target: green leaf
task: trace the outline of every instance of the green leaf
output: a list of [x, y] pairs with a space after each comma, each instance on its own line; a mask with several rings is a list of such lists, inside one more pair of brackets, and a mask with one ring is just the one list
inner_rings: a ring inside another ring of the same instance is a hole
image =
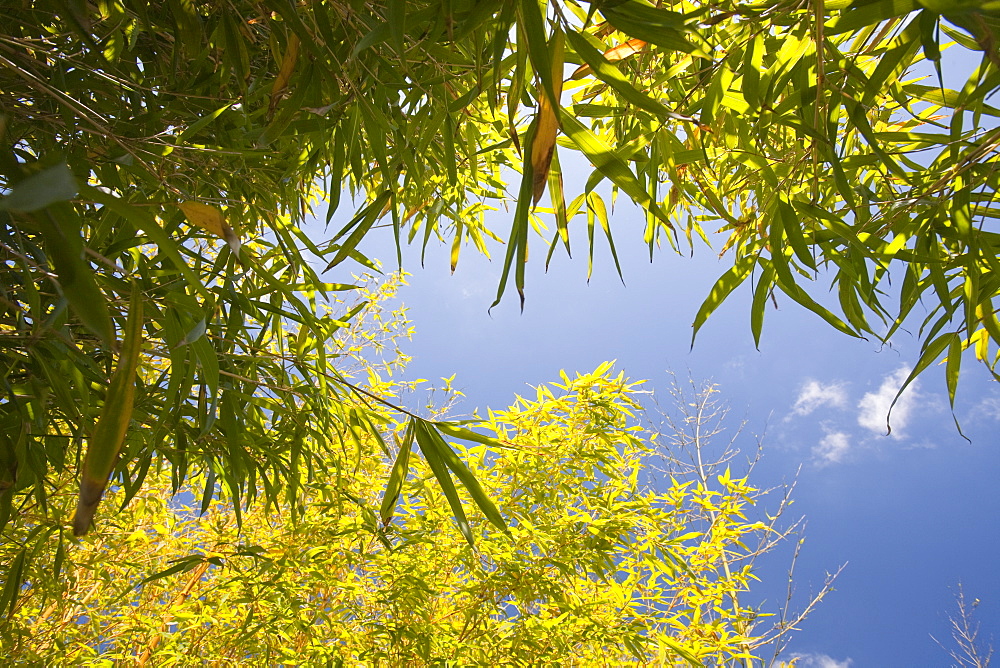
[[946, 368], [946, 381], [951, 409], [954, 414], [955, 397], [961, 366], [961, 359], [963, 350], [962, 343], [962, 338], [956, 334], [951, 339], [948, 350]]
[[636, 106], [662, 118], [666, 117], [668, 110], [663, 104], [636, 89], [614, 64], [608, 62], [598, 50], [591, 46], [583, 35], [569, 30], [566, 35], [576, 53], [590, 66], [593, 72], [598, 78], [611, 86], [626, 100]]
[[556, 86], [552, 76], [552, 68], [547, 39], [545, 35], [544, 20], [538, 2], [534, 0], [519, 0], [518, 7], [518, 15], [526, 37], [528, 54], [536, 74], [541, 82], [546, 96], [552, 101], [554, 106], [558, 106], [558, 97], [555, 92]]
[[472, 499], [492, 524], [503, 531], [507, 532], [507, 525], [494, 503], [484, 491], [476, 477], [449, 445], [443, 439], [435, 428], [433, 423], [424, 421], [424, 427], [429, 439], [435, 443], [439, 455], [445, 463], [455, 474], [469, 493]]
[[827, 35], [834, 35], [856, 31], [862, 28], [878, 24], [883, 21], [906, 15], [923, 7], [915, 0], [877, 0], [873, 2], [866, 0], [855, 0], [849, 8], [841, 13], [840, 17], [827, 26]]
[[656, 202], [653, 202], [635, 175], [629, 168], [621, 155], [600, 138], [595, 135], [574, 117], [564, 110], [560, 109], [561, 127], [566, 134], [600, 172], [623, 190], [631, 199], [658, 218], [668, 227], [674, 227], [669, 219]]
[[[548, 175], [548, 185], [557, 227], [557, 236], [563, 243], [568, 256], [571, 257], [570, 241], [568, 228], [569, 216], [566, 207], [562, 172], [557, 152], [554, 149]], [[547, 268], [551, 255], [551, 251], [546, 261]]]
[[141, 587], [146, 584], [178, 573], [187, 572], [206, 561], [205, 557], [201, 555], [192, 555], [176, 560], [175, 564], [168, 568], [150, 575], [142, 580], [137, 586]]
[[426, 424], [423, 420], [415, 419], [414, 426], [414, 434], [417, 442], [448, 502], [460, 531], [470, 546], [474, 547], [475, 541], [457, 490], [448, 472], [448, 467], [444, 459], [444, 454], [440, 450], [433, 436], [433, 428]]
[[886, 420], [887, 434], [891, 434], [891, 427], [889, 423], [889, 417], [893, 408], [905, 390], [917, 377], [920, 373], [941, 356], [950, 345], [953, 339], [959, 339], [959, 335], [950, 332], [941, 335], [931, 341], [925, 341], [922, 347], [921, 353], [917, 363], [905, 380], [894, 397], [889, 409]]
[[380, 508], [380, 515], [383, 525], [387, 525], [392, 520], [393, 514], [409, 469], [409, 458], [414, 438], [416, 418], [411, 418], [407, 425], [396, 457], [394, 461]]
[[119, 215], [132, 225], [138, 231], [144, 232], [154, 244], [174, 262], [176, 268], [184, 277], [192, 288], [208, 299], [210, 294], [202, 283], [198, 276], [182, 257], [177, 243], [169, 237], [163, 229], [147, 211], [90, 186], [85, 185], [80, 188], [82, 196], [105, 207]]
[[119, 359], [110, 383], [100, 417], [88, 442], [86, 455], [81, 469], [78, 503], [73, 520], [74, 535], [81, 536], [87, 533], [116, 464], [132, 420], [139, 364], [142, 351], [143, 335], [143, 295], [138, 283], [133, 281]]
[[533, 185], [534, 177], [531, 158], [531, 150], [537, 123], [537, 118], [529, 127], [525, 137], [522, 178], [510, 234], [508, 235], [507, 248], [496, 297], [489, 309], [499, 304], [504, 293], [511, 269], [515, 262], [515, 285], [519, 295], [521, 311], [524, 307], [524, 268], [527, 258], [527, 242], [528, 222], [533, 196]]
[[691, 345], [692, 349], [697, 333], [708, 318], [736, 288], [746, 280], [757, 261], [756, 256], [748, 256], [739, 259], [732, 268], [727, 271], [717, 280], [710, 293], [700, 307], [692, 326], [693, 330]]
[[501, 448], [505, 448], [509, 447], [497, 439], [461, 426], [453, 422], [432, 421], [431, 424], [441, 432], [453, 438], [479, 443], [488, 447]]
[[[624, 279], [620, 262], [617, 254], [615, 245], [610, 227], [610, 222], [606, 206], [603, 200], [597, 192], [588, 192], [587, 197], [588, 211], [592, 211], [600, 225], [607, 241], [618, 276], [624, 286]], [[591, 243], [591, 258], [593, 254], [593, 243]]]
[[60, 163], [36, 173], [16, 183], [9, 194], [0, 199], [0, 210], [27, 212], [39, 211], [55, 203], [73, 199], [79, 192], [73, 173], [66, 163]]
[[176, 344], [175, 348], [179, 348], [192, 343], [202, 337], [205, 333], [207, 329], [207, 321], [205, 318], [201, 318], [187, 333], [181, 341]]
[[762, 259], [759, 262], [763, 269], [754, 290], [751, 308], [751, 331], [754, 339], [755, 347], [759, 349], [760, 336], [764, 318], [767, 299], [772, 290], [775, 272], [769, 261]]
[[105, 346], [111, 346], [114, 334], [106, 299], [95, 279], [94, 273], [89, 264], [84, 258], [84, 246], [82, 236], [83, 223], [72, 206], [64, 202], [55, 202], [33, 215], [45, 241], [45, 250], [58, 276], [60, 288], [72, 307], [75, 314], [85, 326], [98, 336]]
[[[778, 214], [781, 220], [784, 237], [787, 238], [796, 256], [803, 264], [811, 269], [816, 270], [815, 261], [807, 245], [800, 220], [792, 206], [782, 199], [778, 204]], [[772, 244], [776, 240], [772, 239]]]
[[0, 594], [0, 609], [8, 619], [13, 612], [24, 579], [23, 574], [26, 556], [27, 547], [22, 547], [12, 561], [6, 570], [6, 577], [3, 590]]
[[184, 131], [179, 134], [175, 140], [177, 144], [182, 144], [206, 127], [223, 113], [233, 106], [236, 102], [230, 102], [218, 108], [212, 112], [200, 118], [195, 122], [189, 125]]
[[361, 211], [331, 239], [338, 240], [350, 231], [348, 238], [341, 244], [339, 250], [323, 271], [328, 271], [350, 256], [355, 252], [358, 245], [370, 230], [392, 196], [392, 192], [387, 190], [381, 193]]
[[811, 298], [800, 286], [796, 284], [787, 269], [787, 261], [780, 255], [772, 258], [772, 264], [775, 268], [777, 279], [776, 283], [783, 292], [801, 305], [814, 312], [839, 331], [855, 338], [865, 338], [837, 316]]
[[638, 38], [666, 49], [709, 58], [708, 54], [685, 38], [686, 27], [684, 15], [656, 7], [639, 0], [625, 0], [625, 2], [605, 3], [598, 8], [612, 26], [632, 37]]

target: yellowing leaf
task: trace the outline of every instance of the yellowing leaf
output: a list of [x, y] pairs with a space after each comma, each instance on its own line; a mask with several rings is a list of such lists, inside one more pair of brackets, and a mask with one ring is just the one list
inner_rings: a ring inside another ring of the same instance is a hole
[[88, 441], [88, 448], [81, 470], [78, 504], [73, 521], [74, 535], [81, 536], [87, 533], [115, 465], [132, 419], [136, 384], [136, 374], [140, 359], [143, 337], [143, 296], [139, 285], [133, 282], [120, 356], [109, 386], [104, 406], [92, 435]]
[[225, 240], [232, 250], [233, 254], [238, 257], [241, 246], [241, 241], [234, 231], [225, 221], [223, 212], [216, 207], [198, 202], [182, 202], [177, 205], [183, 212], [189, 223], [205, 230]]
[[539, 104], [537, 115], [537, 127], [532, 146], [531, 157], [533, 172], [533, 201], [536, 205], [544, 191], [555, 146], [559, 123], [557, 110], [559, 97], [562, 89], [562, 77], [564, 34], [561, 30], [557, 30], [550, 39], [552, 83], [556, 99], [550, 100], [544, 86], [540, 86]]
[[272, 86], [269, 104], [269, 116], [272, 115], [286, 88], [295, 67], [298, 58], [300, 42], [298, 37], [294, 34], [291, 34], [279, 72]]
[[[614, 62], [622, 60], [638, 54], [646, 48], [647, 42], [642, 40], [633, 38], [628, 40], [609, 49], [603, 53], [604, 58], [609, 62]], [[583, 64], [572, 73], [571, 78], [575, 80], [582, 78], [592, 73], [593, 70], [589, 64]]]

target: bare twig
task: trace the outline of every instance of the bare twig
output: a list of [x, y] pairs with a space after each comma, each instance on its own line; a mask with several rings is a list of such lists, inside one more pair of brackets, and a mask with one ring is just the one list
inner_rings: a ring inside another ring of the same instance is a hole
[[931, 638], [943, 649], [947, 652], [956, 665], [962, 668], [987, 668], [990, 664], [994, 649], [992, 636], [984, 643], [980, 636], [980, 623], [974, 619], [976, 609], [981, 601], [977, 597], [969, 603], [965, 597], [962, 584], [958, 583], [955, 593], [955, 599], [958, 609], [956, 614], [949, 616], [952, 640], [957, 647], [951, 648], [947, 647], [931, 634]]

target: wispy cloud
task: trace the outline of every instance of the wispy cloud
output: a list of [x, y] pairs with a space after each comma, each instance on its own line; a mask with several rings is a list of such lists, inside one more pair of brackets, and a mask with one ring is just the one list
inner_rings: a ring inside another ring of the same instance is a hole
[[824, 654], [811, 654], [795, 653], [790, 656], [791, 661], [782, 665], [793, 665], [797, 668], [848, 668], [853, 664], [853, 660], [849, 658], [840, 661]]
[[842, 383], [823, 384], [815, 380], [809, 380], [802, 387], [792, 409], [792, 415], [807, 416], [818, 408], [827, 405], [841, 408], [847, 406], [847, 393]]
[[982, 399], [969, 413], [969, 419], [976, 420], [1000, 420], [1000, 396], [991, 396]]
[[847, 455], [852, 447], [847, 433], [839, 432], [828, 432], [819, 443], [812, 449], [812, 453], [818, 464], [822, 466], [841, 462]]
[[[878, 435], [886, 435], [886, 419], [896, 393], [911, 371], [908, 367], [903, 367], [884, 378], [878, 390], [873, 393], [866, 393], [858, 404], [859, 412], [857, 418], [858, 424]], [[914, 380], [892, 408], [891, 421], [892, 430], [891, 435], [897, 439], [901, 439], [914, 411], [919, 394], [917, 393], [918, 381]]]

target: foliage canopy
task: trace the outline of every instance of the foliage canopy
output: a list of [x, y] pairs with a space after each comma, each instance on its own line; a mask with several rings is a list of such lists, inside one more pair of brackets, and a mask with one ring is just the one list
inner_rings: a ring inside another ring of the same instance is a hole
[[[399, 490], [395, 520], [376, 528], [369, 508], [379, 503], [380, 490], [369, 481], [385, 477], [391, 467], [374, 438], [364, 437], [356, 474], [308, 482], [307, 503], [293, 523], [288, 503], [253, 505], [240, 530], [231, 511], [220, 503], [204, 514], [181, 499], [195, 499], [203, 481], [193, 475], [172, 501], [170, 471], [153, 472], [130, 506], [113, 518], [114, 526], [70, 551], [57, 535], [43, 544], [48, 558], [35, 559], [25, 575], [32, 585], [17, 601], [0, 640], [4, 655], [15, 661], [50, 665], [191, 663], [271, 665], [506, 665], [519, 658], [546, 665], [737, 665], [787, 635], [792, 625], [773, 624], [772, 616], [745, 601], [755, 559], [781, 539], [773, 517], [766, 523], [746, 519], [760, 493], [724, 466], [674, 471], [658, 493], [647, 487], [659, 444], [639, 427], [638, 386], [603, 365], [594, 372], [536, 388], [536, 394], [492, 415], [484, 429], [506, 443], [501, 451], [479, 444], [460, 450], [489, 496], [503, 500], [511, 535], [500, 532], [482, 516], [470, 518], [475, 550], [452, 527], [452, 513], [426, 459], [416, 460]], [[720, 452], [706, 437], [709, 411], [699, 410], [685, 433], [706, 460]], [[409, 426], [385, 412], [386, 430], [400, 444]], [[16, 539], [0, 546], [0, 560], [8, 560], [17, 549]], [[63, 551], [62, 576], [53, 578], [48, 567]], [[691, 398], [705, 410], [714, 399], [710, 393]], [[14, 537], [23, 539], [30, 529], [22, 525]]]
[[[380, 438], [380, 396], [337, 369], [342, 329], [360, 312], [334, 299], [352, 284], [321, 281], [319, 266], [345, 277], [349, 261], [375, 266], [356, 249], [380, 219], [391, 223], [398, 243], [448, 239], [454, 266], [465, 241], [486, 252], [490, 236], [507, 245], [498, 301], [511, 280], [522, 297], [530, 233], [547, 215], [555, 221], [550, 254], [585, 220], [590, 240], [600, 226], [614, 252], [605, 183], [643, 208], [647, 245], [691, 243], [721, 223], [733, 261], [695, 316], [694, 331], [740, 283], [752, 281], [751, 331], [759, 338], [768, 297], [783, 293], [849, 335], [890, 338], [923, 298], [930, 304], [914, 376], [943, 355], [953, 401], [965, 347], [993, 368], [1000, 331], [993, 301], [1000, 289], [995, 164], [1000, 135], [988, 97], [1000, 84], [994, 3], [976, 0], [844, 0], [733, 2], [555, 1], [231, 0], [220, 7], [179, 0], [17, 0], [0, 7], [0, 189], [0, 249], [2, 253], [0, 455], [0, 515], [31, 508], [45, 517], [58, 472], [82, 470], [75, 531], [84, 533], [110, 476], [134, 496], [151, 469], [167, 463], [177, 490], [193, 471], [203, 476], [206, 505], [222, 487], [236, 513], [260, 489], [268, 503], [300, 499], [301, 486], [367, 435]], [[504, 522], [442, 435], [482, 441], [475, 432], [410, 416], [413, 433], [462, 524], [455, 477], [498, 527]], [[325, 196], [329, 223], [344, 186], [364, 199], [355, 216], [320, 243], [301, 228]], [[967, 83], [946, 89], [940, 69], [945, 39], [983, 56]], [[580, 193], [566, 193], [560, 165], [575, 151], [594, 167]], [[513, 201], [511, 229], [502, 236], [487, 228], [485, 213]], [[831, 278], [840, 314], [820, 304], [810, 287]], [[522, 173], [516, 192], [508, 192], [507, 177]], [[552, 207], [537, 206], [547, 188]]]

